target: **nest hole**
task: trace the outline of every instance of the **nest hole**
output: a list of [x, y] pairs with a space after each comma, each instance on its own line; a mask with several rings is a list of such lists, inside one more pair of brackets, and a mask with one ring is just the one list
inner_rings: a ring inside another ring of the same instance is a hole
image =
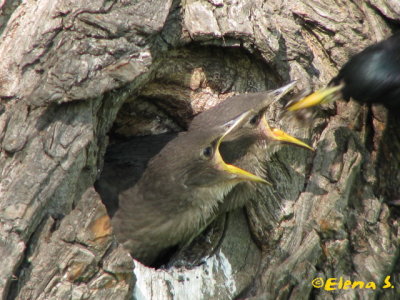
[[[125, 190], [135, 185], [146, 168], [147, 164], [178, 132], [186, 130], [193, 117], [202, 111], [206, 110], [229, 97], [239, 93], [263, 91], [276, 87], [280, 81], [270, 67], [241, 48], [231, 48], [191, 46], [170, 51], [154, 61], [153, 69], [146, 84], [136, 90], [134, 95], [128, 96], [117, 113], [115, 120], [108, 134], [109, 138], [109, 144], [106, 150], [102, 172], [95, 184], [95, 188], [101, 196], [111, 218], [118, 208], [118, 195]], [[178, 247], [167, 249], [153, 267], [159, 267], [167, 264], [176, 251]], [[198, 263], [202, 260], [189, 252], [185, 250], [185, 255], [193, 263]], [[196, 249], [201, 241], [219, 240], [216, 237], [203, 237], [196, 240]], [[223, 230], [210, 230], [204, 230], [204, 236], [213, 232], [222, 235]], [[212, 249], [211, 245], [203, 245], [208, 248]]]

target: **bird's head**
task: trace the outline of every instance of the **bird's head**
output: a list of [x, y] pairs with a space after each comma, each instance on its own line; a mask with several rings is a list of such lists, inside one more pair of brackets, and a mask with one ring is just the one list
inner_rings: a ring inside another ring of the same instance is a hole
[[320, 89], [297, 102], [289, 104], [286, 110], [293, 111], [314, 106], [322, 103], [340, 98], [347, 100], [351, 98], [361, 103], [379, 103], [391, 108], [397, 109], [399, 105], [399, 101], [400, 91], [399, 87], [400, 81], [400, 34], [396, 33], [389, 38], [372, 45], [371, 45], [349, 59], [340, 69], [337, 75], [330, 82], [327, 88]]
[[269, 182], [234, 165], [226, 163], [222, 157], [220, 151], [220, 147], [225, 138], [231, 134], [241, 129], [243, 125], [247, 123], [249, 118], [254, 114], [254, 111], [249, 110], [224, 124], [208, 131], [201, 130], [196, 134], [203, 137], [198, 139], [199, 144], [195, 147], [198, 151], [193, 153], [194, 158], [191, 162], [190, 172], [186, 178], [185, 184], [189, 186], [193, 184], [200, 186], [205, 186], [222, 182], [228, 182], [251, 181], [270, 184]]
[[239, 95], [225, 101], [214, 108], [203, 113], [204, 115], [199, 115], [199, 118], [194, 120], [192, 126], [199, 127], [201, 123], [210, 126], [217, 123], [217, 119], [224, 120], [229, 117], [232, 118], [232, 115], [243, 111], [250, 110], [249, 115], [240, 127], [226, 135], [221, 146], [221, 152], [223, 157], [229, 162], [234, 162], [248, 152], [249, 147], [258, 142], [264, 143], [273, 141], [292, 144], [312, 150], [315, 150], [305, 143], [284, 132], [280, 129], [271, 127], [267, 120], [267, 112], [272, 104], [278, 101], [289, 92], [293, 90], [296, 82], [294, 81], [278, 89], [263, 93]]
[[266, 180], [231, 164], [227, 164], [223, 159], [220, 153], [219, 148], [225, 137], [237, 130], [246, 123], [253, 111], [246, 111], [235, 118], [219, 126], [208, 129], [202, 129], [184, 132], [165, 146], [161, 152], [149, 164], [148, 171], [158, 176], [158, 181], [154, 184], [165, 185], [164, 189], [168, 189], [168, 185], [178, 183], [183, 188], [188, 189], [202, 187], [208, 187], [228, 183], [230, 184], [242, 181], [251, 181], [270, 184]]

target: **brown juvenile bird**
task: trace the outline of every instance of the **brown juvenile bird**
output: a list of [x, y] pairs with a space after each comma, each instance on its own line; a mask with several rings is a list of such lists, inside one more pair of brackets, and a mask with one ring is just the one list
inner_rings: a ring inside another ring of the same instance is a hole
[[121, 193], [119, 197], [119, 207], [112, 218], [113, 231], [118, 241], [128, 249], [133, 257], [146, 264], [152, 264], [164, 251], [170, 247], [187, 243], [205, 224], [216, 212], [217, 207], [227, 193], [238, 183], [244, 181], [267, 182], [263, 179], [239, 168], [225, 163], [219, 152], [219, 147], [223, 139], [229, 134], [241, 127], [248, 119], [250, 112], [246, 111], [231, 121], [226, 122], [207, 130], [199, 130], [181, 133], [164, 147], [149, 163], [144, 173], [135, 185]]
[[104, 157], [104, 164], [100, 176], [94, 185], [96, 190], [101, 197], [103, 203], [106, 207], [108, 215], [112, 217], [118, 208], [118, 196], [125, 190], [133, 187], [140, 178], [147, 167], [149, 161], [161, 151], [165, 145], [176, 137], [178, 133], [164, 133], [164, 134], [144, 136], [134, 136], [122, 142], [109, 145]]
[[[289, 143], [312, 150], [313, 148], [301, 141], [291, 136], [279, 129], [270, 127], [266, 118], [266, 112], [273, 103], [278, 101], [294, 88], [296, 82], [294, 81], [278, 89], [266, 92], [246, 94], [234, 96], [229, 98], [210, 109], [203, 112], [194, 118], [189, 128], [189, 131], [196, 130], [200, 128], [211, 128], [223, 123], [239, 114], [252, 109], [253, 111], [246, 124], [226, 137], [220, 147], [220, 151], [222, 156], [226, 162], [232, 163], [253, 173], [261, 177], [266, 177], [267, 173], [265, 166], [267, 159], [267, 149], [271, 142]], [[246, 202], [260, 187], [254, 187], [251, 183], [243, 182], [238, 185], [229, 193], [221, 206], [221, 212], [228, 211], [243, 206]]]

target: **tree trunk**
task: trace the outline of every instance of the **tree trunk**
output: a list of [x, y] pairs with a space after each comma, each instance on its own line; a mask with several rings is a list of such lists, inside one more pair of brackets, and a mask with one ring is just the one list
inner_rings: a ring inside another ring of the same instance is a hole
[[[260, 299], [335, 299], [394, 299], [399, 296], [396, 288], [381, 289], [387, 275], [394, 286], [400, 286], [398, 259], [398, 217], [400, 147], [399, 120], [381, 107], [366, 107], [341, 101], [318, 109], [312, 124], [305, 126], [289, 118], [275, 119], [278, 126], [293, 135], [311, 143], [318, 149], [314, 154], [294, 147], [279, 146], [272, 152], [269, 165], [276, 188], [265, 201], [250, 201], [245, 213], [241, 210], [232, 213], [226, 223], [227, 229], [220, 248], [201, 265], [190, 269], [178, 268], [155, 270], [133, 262], [125, 250], [114, 243], [106, 211], [93, 185], [101, 170], [109, 136], [113, 143], [119, 136], [142, 135], [184, 130], [195, 114], [234, 94], [268, 90], [297, 78], [299, 89], [313, 89], [325, 86], [351, 55], [388, 36], [399, 26], [400, 6], [397, 0], [335, 1], [331, 0], [267, 1], [254, 0], [146, 1], [78, 1], [56, 0], [21, 1], [2, 0], [0, 4], [1, 13], [0, 68], [0, 254], [2, 258], [0, 277], [0, 292], [2, 299], [203, 299], [231, 299], [241, 297]], [[377, 289], [338, 289], [331, 291], [312, 287], [313, 278], [333, 278], [376, 283]], [[269, 210], [272, 201], [278, 202], [282, 212], [278, 220], [271, 218]], [[272, 120], [277, 112], [269, 112]]]

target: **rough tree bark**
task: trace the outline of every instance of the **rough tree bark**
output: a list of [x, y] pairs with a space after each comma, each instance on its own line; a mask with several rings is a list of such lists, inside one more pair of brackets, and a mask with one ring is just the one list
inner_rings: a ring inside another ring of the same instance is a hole
[[[270, 158], [271, 175], [275, 180], [275, 189], [264, 202], [250, 202], [245, 213], [238, 211], [228, 218], [226, 234], [220, 249], [201, 266], [189, 269], [154, 270], [134, 263], [121, 247], [115, 247], [104, 207], [92, 186], [102, 167], [103, 156], [108, 142], [107, 134], [137, 135], [184, 130], [192, 116], [233, 94], [271, 89], [293, 79], [299, 79], [298, 88], [317, 88], [325, 85], [352, 54], [389, 35], [399, 26], [400, 5], [397, 0], [336, 1], [332, 0], [267, 1], [253, 0], [225, 1], [221, 0], [85, 1], [52, 0], [22, 1], [2, 0], [0, 4], [1, 13], [0, 68], [0, 256], [0, 294], [2, 299], [126, 299], [229, 299], [243, 297], [262, 299], [374, 299], [395, 299], [399, 297], [398, 236], [399, 229], [396, 204], [400, 194], [399, 154], [400, 146], [399, 122], [380, 107], [367, 108], [354, 103], [341, 102], [318, 110], [314, 123], [305, 127], [294, 121], [275, 120], [279, 126], [295, 136], [310, 141], [318, 150], [313, 154], [297, 148], [277, 147]], [[318, 277], [341, 277], [345, 279], [371, 281], [377, 284], [377, 290], [355, 289], [328, 291], [312, 288], [311, 281]], [[268, 203], [278, 201], [282, 210], [279, 220], [271, 220]], [[389, 275], [396, 288], [380, 289], [384, 278]]]

